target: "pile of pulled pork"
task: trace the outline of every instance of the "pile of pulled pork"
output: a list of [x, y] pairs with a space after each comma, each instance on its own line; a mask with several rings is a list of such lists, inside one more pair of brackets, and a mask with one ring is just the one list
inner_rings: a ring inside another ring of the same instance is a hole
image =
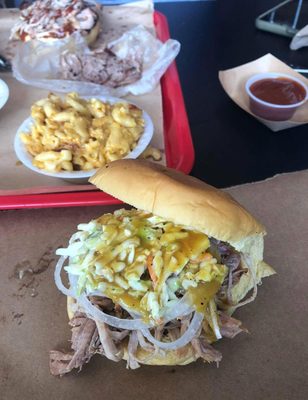
[[[77, 310], [70, 322], [72, 329], [71, 352], [63, 352], [56, 350], [50, 351], [50, 370], [52, 375], [61, 376], [71, 371], [75, 368], [80, 370], [84, 364], [88, 362], [94, 354], [100, 354], [113, 361], [120, 361], [123, 357], [125, 347], [127, 347], [127, 368], [134, 369], [140, 367], [137, 355], [138, 346], [148, 352], [148, 358], [142, 362], [149, 361], [158, 354], [163, 355], [163, 350], [148, 342], [141, 332], [114, 328], [104, 323], [90, 318], [84, 313]], [[247, 332], [240, 321], [231, 317], [221, 310], [233, 305], [231, 295], [232, 286], [238, 282], [242, 274], [248, 271], [242, 264], [240, 254], [233, 249], [230, 245], [210, 238], [211, 246], [210, 251], [217, 260], [228, 267], [229, 273], [216, 296], [218, 307], [219, 326], [222, 337], [233, 338], [240, 332]], [[216, 339], [205, 317], [200, 332], [192, 339], [191, 343], [196, 359], [200, 358], [207, 362], [220, 362], [222, 358], [221, 353], [213, 348], [211, 344]], [[158, 340], [174, 341], [184, 334], [192, 318], [192, 314], [153, 328], [153, 336]], [[129, 314], [118, 305], [107, 298], [93, 296], [89, 298], [91, 302], [105, 312], [119, 318], [129, 318]], [[175, 350], [181, 358], [183, 349]]]
[[130, 57], [125, 59], [121, 59], [114, 54], [112, 49], [104, 48], [98, 48], [87, 54], [79, 54], [69, 53], [61, 55], [61, 70], [62, 78], [72, 80], [85, 81], [108, 86], [109, 87], [115, 88], [133, 83], [139, 80], [142, 75], [142, 62], [141, 58]]

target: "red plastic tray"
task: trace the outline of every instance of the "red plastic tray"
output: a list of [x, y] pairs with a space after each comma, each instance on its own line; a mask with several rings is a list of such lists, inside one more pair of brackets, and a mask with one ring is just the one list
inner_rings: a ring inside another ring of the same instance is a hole
[[[194, 150], [182, 92], [178, 74], [175, 62], [173, 62], [164, 75], [161, 80], [162, 95], [163, 103], [164, 129], [164, 136], [167, 166], [181, 171], [185, 173], [189, 173], [193, 167], [194, 159]], [[0, 196], [0, 209], [45, 208], [59, 207], [105, 205], [119, 204], [122, 202], [101, 191], [89, 191], [87, 192], [72, 192], [20, 195]], [[168, 25], [166, 17], [162, 14], [156, 11], [154, 14], [154, 22], [158, 38], [164, 42], [170, 38]]]

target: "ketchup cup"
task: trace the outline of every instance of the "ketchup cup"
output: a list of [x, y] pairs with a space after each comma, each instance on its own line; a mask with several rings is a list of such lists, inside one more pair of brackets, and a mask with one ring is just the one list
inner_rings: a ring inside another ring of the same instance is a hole
[[[308, 90], [306, 85], [300, 80], [296, 78], [291, 75], [279, 73], [262, 73], [251, 76], [247, 81], [245, 86], [246, 92], [249, 97], [249, 106], [252, 113], [264, 119], [272, 121], [285, 121], [291, 119], [296, 110], [307, 101], [308, 97]], [[292, 81], [290, 83], [294, 82], [297, 86], [299, 85], [304, 94], [304, 98], [303, 98], [298, 101], [291, 104], [277, 104], [277, 101], [273, 102], [269, 101], [265, 101], [257, 97], [251, 90], [252, 85], [259, 81], [268, 80], [277, 80], [280, 78], [282, 80]]]

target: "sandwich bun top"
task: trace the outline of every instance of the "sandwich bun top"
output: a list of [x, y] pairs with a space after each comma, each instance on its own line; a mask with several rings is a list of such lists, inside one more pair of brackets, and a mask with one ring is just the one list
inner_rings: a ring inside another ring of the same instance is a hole
[[264, 228], [250, 213], [228, 194], [205, 183], [198, 179], [158, 164], [143, 160], [124, 159], [111, 162], [98, 170], [89, 180], [93, 184], [105, 192], [135, 207], [152, 213], [176, 224], [182, 225], [187, 228], [197, 230], [217, 239], [232, 243], [244, 241], [250, 237], [262, 236], [266, 233]]

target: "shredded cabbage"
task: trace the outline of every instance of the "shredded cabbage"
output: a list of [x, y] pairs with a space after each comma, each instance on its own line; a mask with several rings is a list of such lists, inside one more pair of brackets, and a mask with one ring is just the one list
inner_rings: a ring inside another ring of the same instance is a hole
[[214, 332], [217, 339], [221, 339], [222, 337], [221, 333], [220, 332], [217, 316], [217, 309], [215, 301], [212, 298], [209, 303], [210, 316], [211, 320], [211, 326]]
[[91, 293], [108, 297], [115, 303], [119, 304], [123, 307], [157, 323], [182, 316], [193, 311], [193, 305], [187, 302], [187, 296], [180, 300], [177, 293], [183, 293], [190, 287], [197, 287], [200, 283], [215, 280], [222, 282], [227, 272], [225, 266], [219, 264], [207, 251], [209, 244], [209, 238], [204, 234], [199, 232], [191, 231], [143, 211], [137, 210], [118, 210], [113, 214], [106, 214], [101, 217], [86, 224], [78, 224], [79, 231], [73, 235], [67, 248], [57, 250], [58, 255], [69, 257], [69, 262], [64, 268], [69, 275], [75, 277], [72, 290], [65, 288], [59, 279], [59, 273], [57, 280], [58, 287], [64, 294], [75, 292], [76, 296], [87, 295]]

